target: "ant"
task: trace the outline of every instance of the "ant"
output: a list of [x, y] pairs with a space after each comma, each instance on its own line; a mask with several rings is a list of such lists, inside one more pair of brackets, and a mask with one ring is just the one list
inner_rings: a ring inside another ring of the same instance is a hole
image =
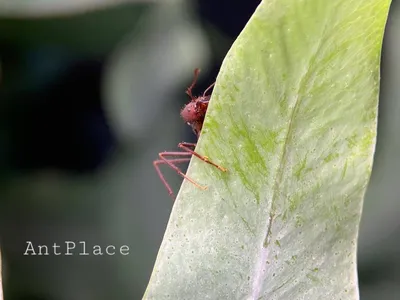
[[[165, 186], [170, 196], [175, 199], [174, 194], [159, 168], [159, 164], [165, 164], [177, 172], [181, 176], [186, 179], [198, 188], [206, 191], [207, 187], [198, 184], [192, 179], [184, 174], [176, 165], [180, 163], [189, 162], [191, 159], [192, 155], [224, 172], [228, 170], [210, 161], [208, 157], [199, 154], [194, 151], [197, 143], [180, 142], [177, 147], [183, 150], [174, 152], [166, 151], [159, 153], [159, 159], [154, 161], [153, 164], [161, 180]], [[215, 84], [215, 82], [208, 87], [204, 92], [202, 96], [197, 97], [193, 96], [192, 91], [197, 81], [200, 69], [196, 68], [194, 71], [194, 78], [192, 84], [186, 89], [186, 94], [190, 97], [191, 101], [184, 106], [180, 113], [181, 117], [187, 125], [191, 126], [198, 139], [200, 135], [203, 124], [208, 106], [209, 101], [211, 96], [206, 94]]]

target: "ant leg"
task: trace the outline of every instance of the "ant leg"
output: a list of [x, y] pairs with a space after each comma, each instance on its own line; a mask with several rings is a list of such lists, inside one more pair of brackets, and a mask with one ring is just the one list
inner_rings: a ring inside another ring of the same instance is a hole
[[204, 91], [203, 96], [204, 98], [206, 94], [215, 84], [215, 82], [212, 84]]
[[190, 153], [174, 152], [163, 152], [158, 154], [162, 161], [163, 161], [168, 165], [180, 175], [187, 180], [197, 187], [203, 190], [206, 190], [207, 188], [206, 186], [202, 186], [197, 183], [192, 179], [184, 174], [181, 170], [172, 163], [169, 159], [165, 158], [165, 156], [186, 156], [191, 155]]
[[[154, 166], [159, 177], [163, 183], [167, 190], [170, 196], [175, 200], [175, 196], [171, 188], [161, 171], [159, 167], [159, 164], [166, 164], [164, 160], [155, 160], [153, 163]], [[170, 159], [169, 161], [174, 164], [177, 163], [189, 162], [191, 158], [192, 157], [187, 157], [189, 158], [175, 159]]]
[[186, 93], [191, 99], [193, 102], [195, 98], [194, 98], [192, 94], [192, 90], [196, 83], [198, 78], [199, 72], [200, 74], [200, 69], [198, 68], [197, 67], [194, 71], [194, 78], [192, 84], [187, 88]]
[[196, 145], [195, 143], [191, 143], [183, 142], [178, 144], [178, 147], [188, 152], [193, 155], [194, 155], [203, 161], [215, 167], [224, 172], [228, 171], [227, 170], [227, 169], [214, 163], [212, 161], [211, 162], [207, 156], [204, 156], [199, 154], [193, 150], [188, 147], [193, 147], [193, 149], [194, 149]]

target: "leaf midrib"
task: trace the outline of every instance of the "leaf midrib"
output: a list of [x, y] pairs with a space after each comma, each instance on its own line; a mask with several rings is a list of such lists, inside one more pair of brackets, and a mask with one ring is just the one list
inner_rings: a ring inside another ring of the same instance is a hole
[[[290, 117], [288, 127], [285, 138], [281, 157], [273, 186], [273, 191], [269, 208], [270, 213], [266, 223], [266, 233], [260, 248], [260, 254], [255, 267], [256, 270], [252, 287], [252, 299], [259, 299], [262, 285], [265, 281], [262, 275], [262, 266], [263, 266], [268, 254], [268, 248], [272, 234], [272, 230], [271, 230], [275, 215], [277, 196], [281, 182], [287, 160], [286, 158], [288, 146], [293, 132], [293, 124], [299, 108], [302, 102], [302, 98], [299, 96], [304, 93], [306, 85], [309, 81], [312, 68], [309, 67], [301, 78], [297, 89], [297, 93], [294, 106]], [[310, 57], [308, 66], [313, 66], [318, 53], [319, 53], [325, 39], [321, 38], [320, 39], [315, 51]], [[325, 22], [325, 26], [321, 33], [322, 38], [325, 34], [328, 22]]]

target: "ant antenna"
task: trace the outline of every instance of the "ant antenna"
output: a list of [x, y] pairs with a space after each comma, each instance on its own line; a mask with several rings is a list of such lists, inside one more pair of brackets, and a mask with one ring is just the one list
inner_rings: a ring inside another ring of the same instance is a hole
[[194, 71], [194, 78], [192, 84], [188, 87], [190, 88], [187, 88], [186, 93], [191, 99], [193, 102], [195, 98], [194, 98], [192, 94], [192, 90], [195, 85], [197, 81], [198, 76], [200, 72], [200, 69], [196, 68]]
[[204, 98], [206, 94], [215, 84], [215, 82], [212, 84], [204, 91], [203, 96]]

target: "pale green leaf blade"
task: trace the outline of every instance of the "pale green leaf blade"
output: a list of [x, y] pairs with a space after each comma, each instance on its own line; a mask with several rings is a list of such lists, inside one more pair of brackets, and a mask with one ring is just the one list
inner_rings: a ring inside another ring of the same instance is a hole
[[200, 140], [196, 150], [230, 170], [226, 174], [194, 158], [187, 175], [210, 188], [206, 191], [198, 190], [188, 182], [184, 183], [174, 207], [146, 294], [146, 299], [357, 299], [356, 245], [363, 198], [370, 175], [375, 145], [379, 82], [379, 67], [383, 33], [390, 2], [385, 0], [322, 1], [318, 0], [271, 0], [262, 2], [226, 57], [217, 80]]

